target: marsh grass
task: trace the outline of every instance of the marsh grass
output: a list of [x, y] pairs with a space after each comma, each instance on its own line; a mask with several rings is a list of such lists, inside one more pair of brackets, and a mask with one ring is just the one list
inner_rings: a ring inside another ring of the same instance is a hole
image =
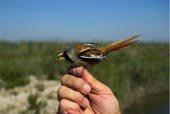
[[[88, 69], [93, 75], [104, 83], [111, 87], [115, 94], [117, 95], [121, 102], [123, 104], [130, 99], [140, 99], [134, 96], [140, 96], [154, 92], [165, 91], [163, 90], [168, 90], [169, 76], [169, 43], [139, 43], [127, 48], [110, 54], [108, 59]], [[66, 48], [70, 43], [62, 42], [18, 42], [14, 43], [1, 41], [0, 44], [0, 83], [3, 82], [6, 88], [12, 88], [12, 87], [25, 85], [27, 83], [27, 76], [31, 74], [35, 75], [40, 79], [42, 75], [47, 75], [47, 79], [59, 79], [61, 75], [65, 74], [67, 67], [66, 63], [57, 60], [57, 54]], [[106, 43], [99, 43], [103, 45]]]
[[28, 110], [31, 111], [31, 114], [41, 114], [41, 110], [46, 106], [46, 102], [44, 101], [39, 100], [40, 94], [38, 93], [33, 93], [28, 96], [28, 101], [29, 105]]

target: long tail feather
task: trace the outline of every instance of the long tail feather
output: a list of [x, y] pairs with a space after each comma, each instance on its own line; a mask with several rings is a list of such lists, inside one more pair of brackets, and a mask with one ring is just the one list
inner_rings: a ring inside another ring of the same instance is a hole
[[106, 53], [118, 50], [125, 47], [129, 46], [137, 42], [138, 41], [134, 40], [136, 38], [140, 36], [141, 35], [134, 35], [136, 36], [132, 36], [119, 41], [114, 42], [106, 46], [99, 48], [102, 52]]

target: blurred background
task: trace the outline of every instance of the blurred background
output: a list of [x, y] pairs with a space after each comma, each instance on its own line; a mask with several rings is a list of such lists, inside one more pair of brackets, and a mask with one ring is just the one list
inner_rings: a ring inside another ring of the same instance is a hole
[[57, 54], [62, 51], [70, 45], [76, 42], [94, 42], [103, 45], [130, 36], [138, 34], [142, 35], [139, 39], [138, 43], [130, 47], [114, 53], [110, 54], [109, 59], [104, 61], [99, 64], [88, 69], [96, 77], [111, 88], [119, 100], [123, 114], [169, 114], [169, 0], [83, 0], [11, 0], [1, 0], [0, 3], [0, 114], [52, 114], [57, 111], [57, 90], [61, 76], [66, 72], [68, 66], [65, 62], [58, 61]]

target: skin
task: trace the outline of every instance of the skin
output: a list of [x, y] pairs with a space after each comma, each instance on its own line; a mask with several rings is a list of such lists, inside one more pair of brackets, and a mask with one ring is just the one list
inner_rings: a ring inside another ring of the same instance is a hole
[[114, 95], [110, 88], [99, 81], [92, 76], [87, 70], [82, 67], [76, 67], [78, 68], [73, 68], [69, 73], [69, 74], [64, 75], [61, 80], [61, 86], [58, 90], [58, 94], [59, 106], [58, 114], [120, 114], [120, 110], [119, 103], [117, 99]]

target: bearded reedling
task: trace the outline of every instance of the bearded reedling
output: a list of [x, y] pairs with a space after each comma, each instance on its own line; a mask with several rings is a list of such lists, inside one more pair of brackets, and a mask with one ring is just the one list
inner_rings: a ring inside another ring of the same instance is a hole
[[130, 37], [129, 37], [112, 43], [102, 47], [98, 47], [95, 43], [82, 43], [76, 44], [69, 48], [63, 51], [62, 53], [58, 54], [59, 58], [59, 60], [65, 60], [71, 64], [71, 68], [72, 67], [82, 66], [85, 67], [98, 63], [103, 60], [107, 58], [108, 53], [116, 51], [125, 47], [127, 47], [137, 42], [138, 41], [134, 39], [138, 37], [141, 35], [135, 35]]

